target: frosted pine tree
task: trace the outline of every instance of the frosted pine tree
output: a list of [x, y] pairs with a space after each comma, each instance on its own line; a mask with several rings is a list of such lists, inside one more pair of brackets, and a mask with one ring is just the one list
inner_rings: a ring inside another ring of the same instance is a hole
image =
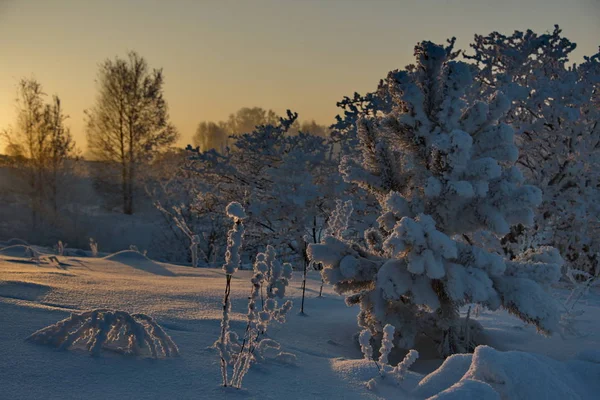
[[377, 226], [365, 231], [366, 247], [329, 235], [319, 244], [310, 246], [309, 252], [313, 260], [324, 264], [323, 277], [339, 293], [348, 295], [347, 304], [360, 304], [359, 325], [380, 336], [386, 323], [394, 326], [396, 344], [404, 348], [411, 348], [417, 335], [425, 333], [436, 340], [442, 356], [469, 350], [459, 319], [458, 306], [467, 303], [481, 303], [492, 309], [503, 307], [523, 320], [533, 324], [543, 333], [551, 333], [558, 324], [558, 312], [552, 299], [544, 290], [544, 286], [556, 281], [560, 275], [560, 258], [551, 248], [532, 251], [510, 262], [471, 243], [470, 235], [479, 231], [490, 231], [497, 235], [508, 234], [511, 224], [532, 224], [534, 207], [541, 202], [540, 189], [523, 184], [523, 175], [514, 164], [518, 157], [511, 127], [497, 121], [509, 110], [511, 101], [504, 93], [499, 92], [468, 105], [463, 96], [473, 83], [472, 67], [465, 63], [453, 61], [453, 39], [447, 47], [424, 41], [415, 47], [416, 65], [408, 66], [406, 70], [390, 72], [384, 83], [393, 97], [393, 110], [381, 116], [358, 120], [358, 130], [362, 159], [345, 157], [339, 167], [345, 179], [360, 185], [378, 198], [381, 208]]

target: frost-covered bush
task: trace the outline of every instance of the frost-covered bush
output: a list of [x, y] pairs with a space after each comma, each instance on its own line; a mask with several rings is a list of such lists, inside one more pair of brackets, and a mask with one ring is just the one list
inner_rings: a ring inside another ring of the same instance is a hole
[[[244, 377], [253, 362], [263, 361], [270, 358], [283, 363], [294, 363], [296, 358], [293, 354], [280, 351], [280, 345], [272, 339], [261, 337], [266, 334], [269, 323], [273, 321], [281, 323], [285, 322], [286, 315], [293, 305], [291, 301], [285, 301], [282, 305], [278, 305], [277, 298], [284, 299], [287, 285], [292, 276], [292, 266], [288, 263], [281, 264], [276, 258], [275, 248], [268, 246], [266, 252], [258, 254], [254, 266], [254, 274], [251, 280], [252, 284], [252, 289], [248, 304], [247, 325], [242, 341], [234, 332], [230, 332], [228, 339], [230, 348], [234, 352], [232, 356], [233, 366], [233, 373], [230, 384], [235, 387], [240, 388]], [[258, 304], [259, 299], [261, 300], [261, 308]], [[261, 295], [264, 289], [265, 295]]]
[[31, 246], [27, 246], [25, 250], [25, 255], [30, 258], [30, 260], [38, 265], [41, 263], [41, 253]]
[[[403, 360], [397, 366], [393, 367], [388, 363], [388, 357], [394, 346], [393, 342], [394, 338], [394, 326], [387, 324], [384, 328], [380, 351], [380, 356], [377, 360], [373, 360], [373, 350], [370, 343], [371, 339], [371, 332], [366, 329], [361, 332], [359, 336], [359, 343], [364, 356], [366, 360], [375, 362], [381, 380], [398, 385], [405, 377], [406, 373], [411, 366], [417, 359], [420, 356], [416, 350], [410, 350]], [[373, 378], [367, 382], [367, 387], [372, 390], [377, 386], [377, 379]]]
[[592, 288], [600, 284], [600, 270], [597, 270], [595, 276], [584, 271], [572, 269], [568, 266], [565, 275], [572, 287], [571, 292], [563, 304], [564, 309], [561, 318], [560, 324], [563, 332], [576, 336], [582, 336], [577, 327], [578, 318], [584, 314], [584, 310], [576, 308], [577, 304], [584, 299]]
[[221, 323], [220, 335], [215, 345], [220, 355], [220, 362], [223, 386], [228, 386], [229, 382], [228, 373], [228, 366], [232, 359], [229, 347], [229, 334], [230, 330], [229, 319], [229, 314], [231, 310], [231, 301], [230, 297], [231, 285], [231, 278], [240, 266], [240, 250], [244, 233], [244, 226], [243, 221], [246, 217], [243, 207], [238, 203], [232, 202], [227, 206], [226, 213], [234, 222], [232, 229], [229, 230], [227, 240], [227, 248], [225, 258], [225, 262], [222, 268], [226, 275], [226, 283], [223, 301], [223, 313]]
[[[189, 249], [192, 267], [198, 267], [199, 257], [199, 251], [202, 252], [199, 248], [200, 240], [200, 236], [193, 231], [188, 224], [182, 212], [182, 206], [173, 206], [171, 211], [166, 210], [159, 202], [155, 203], [156, 208], [164, 214], [169, 216], [173, 221], [175, 225], [185, 236], [189, 242]], [[204, 254], [203, 253], [205, 261], [209, 258]]]
[[600, 53], [585, 58], [582, 64], [570, 64], [569, 57], [577, 45], [561, 35], [557, 25], [551, 33], [537, 34], [529, 30], [525, 32], [515, 31], [511, 36], [495, 32], [485, 36], [476, 34], [470, 57], [478, 66], [477, 80], [480, 84], [470, 95], [474, 97], [485, 96], [497, 90], [513, 93], [513, 102], [510, 110], [500, 120], [513, 126], [519, 153], [518, 163], [528, 182], [543, 190], [543, 201], [537, 211], [535, 225], [527, 229], [517, 226], [503, 240], [504, 247], [510, 256], [533, 245], [550, 245], [558, 248], [570, 267], [593, 274], [599, 269], [600, 255], [600, 139]]
[[491, 309], [503, 307], [527, 322], [533, 323], [542, 333], [551, 333], [558, 325], [558, 311], [553, 300], [543, 289], [560, 278], [560, 257], [549, 248], [534, 250], [510, 261], [475, 244], [469, 236], [482, 230], [505, 236], [513, 224], [532, 224], [533, 208], [541, 202], [541, 191], [535, 187], [523, 184], [523, 176], [515, 164], [519, 154], [513, 140], [513, 128], [498, 121], [510, 109], [511, 101], [507, 94], [496, 92], [487, 97], [468, 103], [464, 95], [473, 85], [472, 66], [454, 60], [453, 40], [448, 48], [425, 41], [415, 47], [416, 65], [408, 66], [406, 70], [390, 72], [384, 83], [394, 102], [391, 111], [379, 116], [361, 119], [358, 123], [361, 157], [343, 157], [340, 168], [345, 179], [364, 188], [377, 197], [381, 208], [378, 225], [365, 231], [365, 246], [333, 236], [326, 236], [320, 244], [311, 245], [308, 251], [314, 261], [324, 264], [323, 276], [339, 294], [348, 294], [347, 304], [360, 304], [359, 325], [380, 336], [386, 323], [395, 326], [395, 339], [401, 348], [411, 348], [417, 334], [426, 334], [437, 341], [442, 356], [469, 350], [460, 334], [458, 307], [466, 303], [480, 303]]
[[62, 256], [64, 255], [67, 244], [62, 242], [60, 239], [55, 247], [55, 250], [57, 255]]
[[[228, 216], [234, 220], [234, 227], [229, 232], [226, 256], [226, 262], [222, 269], [226, 272], [226, 287], [223, 305], [223, 313], [220, 338], [214, 343], [220, 354], [223, 386], [230, 386], [241, 389], [243, 379], [252, 363], [272, 358], [276, 361], [283, 363], [295, 363], [295, 355], [280, 351], [280, 344], [270, 338], [260, 338], [266, 333], [269, 323], [273, 321], [283, 323], [288, 312], [293, 305], [289, 300], [278, 306], [277, 299], [283, 299], [289, 282], [292, 276], [292, 266], [288, 263], [281, 264], [276, 258], [276, 252], [272, 246], [267, 246], [266, 253], [259, 253], [254, 264], [254, 274], [251, 279], [252, 287], [248, 303], [247, 325], [242, 337], [230, 329], [229, 322], [229, 314], [231, 310], [230, 292], [232, 275], [236, 272], [240, 264], [240, 251], [244, 230], [242, 220], [246, 218], [245, 210], [239, 203], [233, 202], [228, 205], [226, 212]], [[230, 365], [233, 370], [229, 379], [229, 369]]]
[[93, 258], [98, 256], [98, 243], [92, 238], [90, 238], [89, 241], [90, 250]]
[[185, 167], [188, 162], [189, 152], [182, 150], [172, 152], [165, 154], [154, 170], [153, 185], [148, 185], [147, 191], [152, 198], [155, 206], [163, 217], [160, 221], [162, 228], [155, 233], [152, 246], [164, 261], [194, 264], [194, 251], [197, 266], [209, 265], [216, 267], [219, 262], [223, 262], [227, 236], [230, 220], [223, 214], [223, 210], [231, 200], [237, 197], [223, 196], [224, 192], [221, 186], [225, 183], [220, 181], [211, 173], [199, 174]]
[[98, 309], [77, 314], [73, 314], [69, 317], [32, 334], [27, 340], [34, 343], [48, 345], [64, 350], [79, 349], [88, 351], [94, 356], [100, 355], [101, 350], [108, 350], [127, 355], [144, 356], [155, 358], [175, 357], [179, 355], [178, 348], [169, 336], [152, 318], [144, 314], [130, 314], [126, 312], [103, 309]]

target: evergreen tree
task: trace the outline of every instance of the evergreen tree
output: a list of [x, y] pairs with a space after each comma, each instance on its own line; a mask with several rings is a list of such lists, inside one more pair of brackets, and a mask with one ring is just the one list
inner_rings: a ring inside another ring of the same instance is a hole
[[357, 132], [362, 156], [360, 160], [346, 156], [339, 167], [344, 178], [361, 186], [378, 198], [381, 210], [377, 226], [365, 231], [366, 247], [337, 236], [326, 236], [322, 243], [310, 245], [309, 253], [314, 261], [324, 264], [323, 277], [340, 293], [348, 293], [347, 304], [360, 304], [359, 325], [378, 335], [387, 323], [395, 326], [395, 337], [401, 347], [410, 348], [417, 334], [426, 333], [438, 342], [440, 353], [444, 356], [469, 349], [459, 323], [458, 306], [470, 302], [481, 303], [492, 309], [503, 307], [545, 333], [553, 332], [558, 322], [558, 313], [553, 300], [542, 287], [559, 279], [561, 259], [553, 249], [545, 248], [529, 252], [509, 261], [472, 243], [469, 235], [479, 231], [490, 231], [497, 235], [507, 234], [511, 225], [533, 223], [533, 207], [541, 203], [541, 191], [533, 186], [523, 185], [523, 176], [515, 164], [519, 154], [514, 144], [512, 127], [498, 121], [510, 109], [511, 101], [502, 91], [468, 105], [464, 95], [473, 86], [472, 67], [465, 63], [454, 61], [453, 39], [447, 47], [424, 41], [415, 47], [416, 63], [403, 70], [391, 72], [383, 83], [393, 98], [392, 111], [359, 120]]

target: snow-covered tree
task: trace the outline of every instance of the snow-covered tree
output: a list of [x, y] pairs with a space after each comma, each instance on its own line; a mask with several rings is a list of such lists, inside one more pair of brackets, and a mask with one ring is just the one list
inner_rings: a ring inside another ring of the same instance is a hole
[[[393, 106], [393, 97], [384, 80], [380, 80], [376, 90], [362, 95], [356, 92], [352, 97], [346, 96], [336, 104], [342, 110], [342, 114], [336, 116], [336, 122], [330, 126], [335, 158], [339, 160], [344, 157], [360, 157], [361, 150], [357, 123], [359, 119], [369, 117], [380, 117], [391, 111]], [[351, 219], [352, 223], [348, 228], [352, 237], [365, 230], [375, 222], [373, 218], [376, 214], [379, 207], [376, 199], [366, 190], [356, 185], [352, 185], [345, 189], [348, 198], [352, 198], [353, 208]], [[362, 239], [360, 234], [357, 239]]]
[[340, 166], [344, 178], [366, 189], [379, 200], [381, 211], [377, 226], [365, 231], [367, 247], [332, 236], [325, 237], [320, 244], [312, 244], [309, 249], [312, 260], [324, 264], [323, 277], [340, 293], [348, 294], [347, 304], [360, 304], [359, 325], [376, 334], [381, 334], [386, 323], [394, 326], [396, 340], [402, 348], [411, 348], [417, 334], [427, 334], [437, 341], [442, 355], [468, 350], [460, 334], [458, 306], [470, 302], [481, 303], [492, 309], [503, 307], [545, 333], [553, 332], [558, 323], [558, 313], [553, 300], [542, 288], [560, 277], [560, 256], [552, 249], [545, 248], [528, 252], [510, 261], [473, 244], [469, 235], [479, 231], [488, 231], [504, 236], [514, 224], [532, 224], [533, 208], [541, 202], [541, 191], [535, 187], [523, 184], [523, 175], [515, 165], [518, 155], [511, 126], [498, 122], [510, 108], [512, 102], [506, 93], [498, 92], [468, 104], [464, 96], [473, 86], [472, 66], [454, 60], [453, 39], [446, 48], [427, 41], [415, 47], [416, 63], [403, 70], [390, 72], [384, 83], [393, 99], [393, 108], [382, 115], [359, 120], [357, 131], [362, 158], [344, 157]]
[[299, 259], [304, 268], [310, 263], [306, 255], [306, 243], [319, 241], [336, 191], [341, 183], [335, 163], [328, 159], [329, 151], [328, 143], [323, 137], [301, 132], [290, 136], [289, 131], [297, 119], [297, 115], [289, 112], [287, 118], [281, 118], [278, 124], [258, 126], [252, 133], [230, 136], [232, 147], [221, 153], [214, 150], [203, 152], [196, 149], [187, 169], [197, 172], [205, 183], [198, 189], [204, 193], [218, 193], [222, 203], [242, 198], [248, 214], [246, 237], [246, 248], [253, 254], [263, 249], [266, 244], [274, 246], [280, 254], [289, 259]]
[[579, 65], [569, 65], [569, 58], [576, 45], [561, 35], [560, 27], [556, 26], [553, 32], [539, 35], [529, 30], [525, 32], [516, 31], [509, 36], [494, 32], [486, 36], [476, 35], [472, 48], [473, 54], [466, 57], [475, 61], [479, 68], [476, 78], [479, 83], [471, 94], [475, 97], [485, 96], [499, 89], [512, 94], [513, 104], [501, 121], [513, 126], [519, 151], [518, 163], [528, 182], [543, 190], [543, 201], [537, 212], [535, 226], [529, 229], [517, 226], [503, 240], [505, 249], [511, 255], [534, 244], [551, 245], [558, 248], [571, 267], [594, 273], [598, 268], [600, 245], [600, 150], [600, 53], [587, 58]]
[[[172, 149], [156, 158], [146, 172], [146, 190], [163, 217], [160, 222], [162, 227], [153, 238], [152, 246], [162, 259], [171, 262], [193, 262], [192, 257], [193, 247], [197, 250], [197, 261], [199, 266], [213, 265], [223, 259], [229, 220], [222, 212], [225, 207], [224, 200], [220, 198], [217, 182], [211, 180], [211, 176], [198, 174], [185, 168], [189, 154], [182, 149]], [[194, 241], [195, 247], [191, 246]]]

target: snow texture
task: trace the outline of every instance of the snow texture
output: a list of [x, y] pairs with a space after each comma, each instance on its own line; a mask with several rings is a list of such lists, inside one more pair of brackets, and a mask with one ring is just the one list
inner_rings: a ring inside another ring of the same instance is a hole
[[[365, 387], [365, 382], [378, 375], [374, 360], [363, 360], [354, 338], [356, 310], [347, 307], [328, 285], [323, 288], [323, 295], [308, 318], [288, 312], [285, 325], [270, 325], [268, 338], [286, 345], [283, 353], [293, 352], [297, 361], [277, 350], [264, 349], [268, 357], [250, 369], [243, 381], [243, 390], [235, 393], [219, 387], [220, 377], [216, 352], [211, 346], [218, 331], [222, 312], [223, 271], [217, 269], [161, 264], [172, 276], [150, 274], [114, 260], [72, 256], [63, 261], [70, 264], [63, 269], [48, 264], [34, 265], [13, 257], [0, 255], [0, 355], [0, 374], [3, 378], [2, 396], [9, 398], [64, 398], [69, 393], [95, 400], [109, 396], [129, 398], [179, 397], [217, 399], [225, 397], [291, 398], [404, 399], [425, 398], [437, 395], [458, 382], [470, 367], [472, 355], [457, 355], [449, 358], [441, 369], [434, 371], [441, 360], [418, 358], [399, 385], [378, 381], [374, 392]], [[484, 381], [498, 392], [508, 389], [526, 394], [536, 391], [543, 393], [542, 385], [564, 383], [582, 399], [595, 399], [600, 387], [597, 378], [600, 374], [597, 352], [600, 308], [598, 287], [591, 287], [588, 295], [576, 307], [586, 317], [574, 322], [581, 336], [543, 338], [504, 311], [482, 310], [477, 320], [486, 327], [488, 341], [496, 348], [504, 350], [518, 349], [518, 357], [502, 363], [481, 360], [475, 370], [481, 366], [515, 380], [496, 387], [494, 382]], [[139, 357], [112, 356], [107, 350], [102, 358], [84, 357], [76, 352], [50, 351], [23, 341], [31, 332], [65, 318], [80, 308], [88, 309], [107, 308], [151, 315], [178, 345], [182, 357], [156, 362]], [[247, 322], [249, 283], [254, 271], [237, 271], [231, 286], [232, 309], [229, 315], [231, 327], [242, 333]], [[293, 279], [285, 289], [286, 299], [298, 301], [301, 295], [301, 282]], [[317, 293], [321, 282], [317, 273], [310, 270], [307, 288], [308, 293]], [[568, 288], [552, 287], [552, 295], [562, 301], [569, 296]], [[502, 358], [513, 353], [498, 352], [487, 359]], [[560, 399], [565, 392], [559, 391], [556, 396], [549, 394], [548, 399]], [[481, 372], [474, 372], [478, 379], [489, 379]], [[51, 251], [36, 247], [42, 254]], [[432, 349], [418, 348], [428, 354]], [[467, 361], [451, 363], [459, 358]]]

